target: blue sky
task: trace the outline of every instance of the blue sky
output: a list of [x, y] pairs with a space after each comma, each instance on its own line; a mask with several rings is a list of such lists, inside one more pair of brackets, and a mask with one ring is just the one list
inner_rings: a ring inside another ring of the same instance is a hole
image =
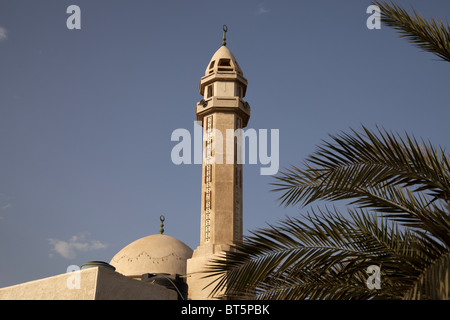
[[[372, 31], [366, 27], [368, 0], [328, 1], [110, 1], [100, 0], [47, 1], [0, 0], [0, 287], [64, 273], [69, 265], [79, 265], [92, 260], [108, 261], [124, 246], [143, 236], [158, 233], [160, 214], [166, 215], [165, 233], [179, 239], [194, 249], [199, 245], [200, 229], [201, 164], [176, 165], [171, 162], [172, 131], [182, 127], [193, 133], [196, 103], [201, 99], [197, 85], [214, 53], [221, 45], [222, 24], [228, 24], [227, 45], [236, 57], [248, 81], [246, 99], [253, 109], [248, 128], [280, 130], [280, 168], [301, 163], [327, 135], [362, 126], [373, 128], [377, 125], [396, 132], [407, 132], [445, 147], [448, 143], [450, 65], [414, 47], [387, 26]], [[244, 232], [273, 223], [287, 215], [296, 216], [306, 209], [280, 207], [269, 183], [274, 181], [273, 177], [260, 175], [260, 165], [245, 165], [244, 170]], [[449, 19], [450, 1], [397, 0], [406, 8], [413, 7], [424, 15]], [[66, 8], [72, 4], [81, 7], [81, 30], [68, 30]]]

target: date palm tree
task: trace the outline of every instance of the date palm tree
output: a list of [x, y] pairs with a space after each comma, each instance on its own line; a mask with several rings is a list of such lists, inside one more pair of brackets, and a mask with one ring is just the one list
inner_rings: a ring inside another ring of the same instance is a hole
[[[332, 142], [324, 142], [316, 153], [307, 158], [303, 168], [293, 166], [277, 176], [274, 191], [281, 192], [280, 202], [286, 206], [307, 205], [317, 200], [349, 200], [349, 205], [345, 214], [334, 208], [317, 209], [299, 218], [288, 218], [276, 225], [254, 231], [222, 258], [214, 260], [210, 265], [210, 276], [220, 276], [215, 283], [215, 290], [224, 290], [229, 297], [235, 297], [251, 291], [260, 299], [369, 299], [373, 298], [394, 299], [449, 299], [450, 225], [450, 164], [448, 155], [442, 149], [420, 143], [407, 135], [405, 139], [382, 130], [375, 134], [363, 126], [363, 134], [354, 131], [331, 137]], [[370, 266], [375, 266], [380, 270], [381, 288], [375, 289], [367, 282], [371, 275], [367, 273]]]
[[[450, 163], [448, 154], [442, 148], [421, 142], [408, 135], [404, 137], [379, 129], [374, 133], [363, 126], [361, 134], [354, 130], [331, 137], [331, 141], [324, 141], [315, 153], [308, 157], [301, 168], [292, 166], [275, 177], [274, 191], [282, 193], [279, 200], [285, 206], [306, 206], [318, 201], [347, 201], [345, 212], [327, 207], [312, 210], [299, 218], [288, 218], [275, 225], [253, 231], [231, 250], [210, 263], [207, 277], [216, 277], [212, 283], [213, 293], [222, 292], [227, 297], [236, 298], [248, 294], [259, 299], [450, 299]], [[396, 5], [375, 1], [382, 11], [382, 21], [400, 31], [402, 35], [425, 50], [432, 52], [445, 61], [450, 61], [450, 27], [432, 19], [430, 24], [415, 12], [411, 15]], [[381, 286], [374, 286], [374, 280], [381, 280]]]

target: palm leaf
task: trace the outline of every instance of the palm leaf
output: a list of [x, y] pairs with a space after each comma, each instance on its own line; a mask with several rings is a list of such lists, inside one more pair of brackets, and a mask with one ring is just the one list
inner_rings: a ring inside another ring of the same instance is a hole
[[[380, 184], [399, 184], [405, 186], [415, 186], [416, 191], [428, 190], [429, 195], [437, 199], [450, 200], [450, 181], [449, 177], [450, 165], [448, 157], [442, 149], [438, 152], [432, 145], [419, 144], [415, 139], [406, 135], [407, 141], [386, 132], [378, 129], [379, 137], [371, 133], [367, 128], [363, 127], [364, 135], [352, 130], [352, 134], [343, 134], [331, 137], [334, 143], [324, 141], [315, 153], [306, 159], [305, 170], [293, 167], [280, 175], [276, 178], [283, 182], [297, 182], [305, 188], [298, 191], [306, 193], [302, 196], [295, 194], [287, 205], [294, 205], [303, 200], [308, 204], [318, 199], [324, 194], [345, 188], [350, 189], [360, 186], [368, 186]], [[285, 190], [287, 185], [282, 183], [273, 185], [281, 187], [275, 191]]]
[[426, 268], [423, 271], [420, 275], [414, 282], [413, 286], [405, 293], [404, 299], [415, 299], [450, 300], [450, 278], [450, 253], [448, 252], [436, 259]]
[[324, 142], [313, 155], [307, 158], [304, 170], [294, 166], [277, 175], [274, 191], [283, 192], [279, 199], [285, 206], [301, 205], [305, 206], [317, 200], [349, 200], [351, 204], [364, 208], [370, 208], [384, 213], [391, 218], [410, 226], [427, 230], [450, 246], [450, 223], [448, 211], [444, 209], [450, 198], [450, 168], [448, 157], [441, 148], [439, 152], [431, 145], [421, 145], [415, 139], [406, 135], [406, 140], [384, 131], [378, 130], [379, 136], [374, 135], [367, 129], [363, 127], [364, 135], [352, 130], [353, 135], [345, 134], [331, 137], [334, 143]]
[[380, 7], [382, 22], [400, 32], [401, 36], [405, 38], [418, 47], [425, 51], [433, 53], [438, 56], [441, 60], [450, 62], [450, 27], [448, 23], [445, 23], [441, 20], [435, 20], [432, 16], [429, 21], [428, 21], [414, 10], [410, 14], [404, 9], [393, 3], [388, 4], [384, 1], [372, 1], [376, 5]]
[[[215, 285], [213, 294], [223, 290], [228, 297], [254, 291], [258, 299], [345, 299], [358, 298], [363, 299], [381, 297], [399, 298], [404, 291], [412, 285], [415, 279], [406, 276], [412, 273], [419, 274], [423, 269], [419, 266], [427, 265], [425, 256], [417, 254], [412, 245], [417, 240], [414, 235], [406, 231], [398, 229], [378, 218], [365, 212], [350, 212], [351, 219], [346, 219], [336, 210], [332, 211], [320, 211], [320, 215], [313, 213], [300, 219], [289, 218], [277, 225], [255, 231], [241, 243], [237, 244], [232, 251], [210, 263], [208, 276], [218, 276], [217, 280], [210, 285]], [[369, 290], [364, 283], [368, 276], [365, 272], [368, 266], [374, 264], [383, 265], [384, 279], [383, 290], [377, 292]]]

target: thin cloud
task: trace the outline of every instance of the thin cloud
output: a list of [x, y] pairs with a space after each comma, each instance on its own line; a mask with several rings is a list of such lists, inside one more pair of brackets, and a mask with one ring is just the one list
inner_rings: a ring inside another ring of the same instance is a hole
[[0, 27], [0, 42], [5, 41], [6, 41], [8, 37], [8, 33], [6, 29], [4, 27]]
[[4, 218], [3, 214], [7, 212], [11, 207], [12, 209], [11, 197], [3, 193], [0, 193], [0, 220]]
[[262, 4], [259, 4], [257, 10], [256, 9], [256, 14], [259, 15], [265, 14], [270, 12], [270, 10], [265, 8]]
[[67, 259], [74, 259], [79, 252], [86, 252], [96, 250], [103, 249], [107, 247], [107, 245], [97, 240], [87, 240], [85, 235], [82, 234], [77, 236], [73, 236], [67, 241], [52, 238], [48, 239], [49, 243], [52, 247], [52, 253], [50, 253], [50, 257], [53, 257], [53, 252], [55, 252], [61, 256]]

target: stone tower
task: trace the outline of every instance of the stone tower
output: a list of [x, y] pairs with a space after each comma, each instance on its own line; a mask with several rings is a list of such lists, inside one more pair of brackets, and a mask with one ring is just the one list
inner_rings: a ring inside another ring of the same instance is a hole
[[233, 54], [226, 46], [225, 38], [226, 26], [224, 26], [224, 36], [222, 45], [215, 53], [207, 66], [204, 76], [200, 79], [199, 90], [203, 98], [196, 106], [196, 116], [198, 124], [203, 127], [203, 150], [200, 245], [194, 252], [193, 256], [187, 263], [189, 294], [189, 299], [215, 299], [210, 296], [210, 289], [202, 290], [213, 278], [201, 279], [205, 265], [212, 259], [222, 252], [229, 249], [230, 245], [242, 239], [243, 223], [242, 162], [240, 158], [242, 154], [242, 129], [247, 125], [250, 115], [250, 107], [244, 100], [248, 81], [243, 77], [243, 73]]

